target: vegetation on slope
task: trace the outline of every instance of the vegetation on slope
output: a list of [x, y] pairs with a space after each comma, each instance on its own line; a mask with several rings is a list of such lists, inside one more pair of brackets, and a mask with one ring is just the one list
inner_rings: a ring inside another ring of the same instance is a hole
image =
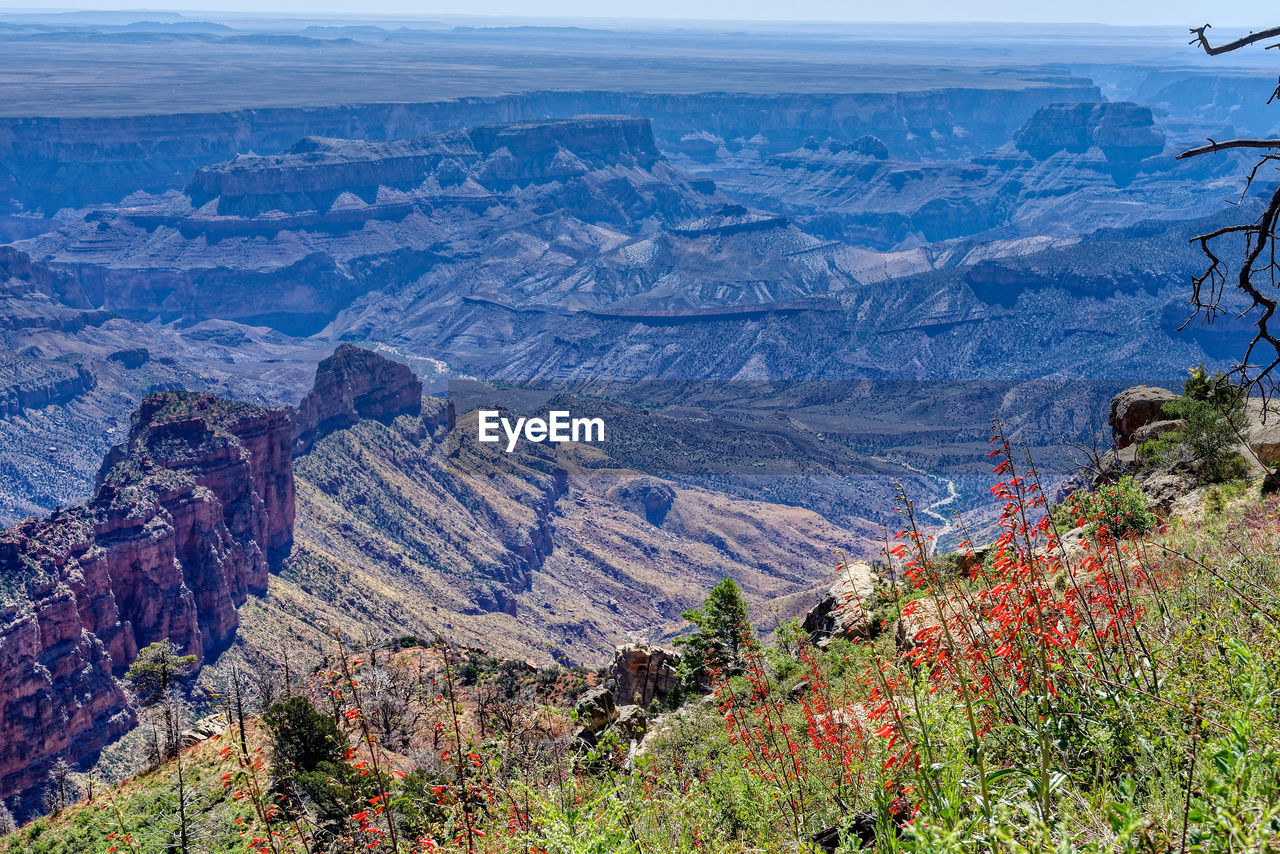
[[[1280, 580], [1278, 504], [1253, 488], [1208, 502], [1203, 520], [1170, 522], [1141, 539], [1112, 540], [1105, 507], [1069, 523], [1093, 526], [1099, 537], [1065, 546], [1032, 471], [997, 433], [997, 494], [1005, 503], [1000, 536], [982, 560], [936, 559], [908, 501], [902, 504], [904, 529], [894, 544], [897, 630], [857, 644], [839, 639], [820, 651], [789, 627], [768, 647], [741, 621], [734, 661], [716, 662], [717, 649], [729, 656], [720, 620], [699, 622], [693, 646], [708, 652], [711, 693], [658, 716], [638, 748], [611, 727], [592, 740], [575, 739], [568, 703], [593, 677], [496, 661], [436, 643], [403, 651], [376, 644], [358, 651], [336, 639], [319, 669], [267, 698], [237, 688], [228, 702], [226, 734], [147, 775], [22, 829], [0, 851], [174, 851], [177, 766], [184, 768], [194, 851], [337, 851], [708, 852], [856, 850], [863, 844], [878, 851], [1269, 851], [1280, 839]], [[265, 725], [234, 712], [247, 703], [266, 709]], [[734, 611], [715, 604], [703, 616]]]

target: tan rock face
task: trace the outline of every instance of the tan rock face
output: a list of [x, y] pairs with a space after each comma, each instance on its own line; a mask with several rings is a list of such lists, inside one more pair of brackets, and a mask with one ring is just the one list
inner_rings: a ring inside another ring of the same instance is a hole
[[1114, 397], [1111, 403], [1109, 421], [1113, 430], [1113, 440], [1116, 450], [1127, 447], [1135, 442], [1135, 435], [1142, 427], [1167, 420], [1163, 410], [1164, 404], [1175, 399], [1177, 395], [1167, 389], [1145, 386], [1135, 386], [1121, 392]]
[[289, 552], [294, 511], [290, 423], [287, 413], [196, 394], [168, 393], [148, 397], [136, 414], [128, 440], [110, 452], [99, 474], [96, 498], [86, 506], [24, 523], [0, 535], [0, 709], [0, 798], [37, 791], [51, 762], [60, 757], [73, 764], [90, 758], [133, 725], [134, 716], [116, 679], [146, 643], [168, 638], [201, 661], [228, 645], [238, 625], [237, 607], [252, 592], [265, 592], [271, 562]]
[[618, 705], [634, 704], [644, 709], [656, 698], [661, 704], [674, 688], [676, 683], [676, 669], [680, 661], [679, 654], [666, 648], [641, 645], [625, 645], [616, 650], [610, 673], [616, 684], [613, 696]]
[[847, 564], [821, 600], [806, 613], [802, 621], [802, 627], [814, 640], [819, 647], [826, 647], [833, 638], [841, 637], [848, 639], [871, 637], [879, 629], [870, 619], [868, 604], [874, 592], [874, 574], [869, 564], [858, 562]]
[[1249, 399], [1245, 409], [1247, 424], [1246, 432], [1249, 447], [1261, 465], [1267, 467], [1280, 461], [1280, 407], [1273, 402], [1266, 406], [1261, 399]]

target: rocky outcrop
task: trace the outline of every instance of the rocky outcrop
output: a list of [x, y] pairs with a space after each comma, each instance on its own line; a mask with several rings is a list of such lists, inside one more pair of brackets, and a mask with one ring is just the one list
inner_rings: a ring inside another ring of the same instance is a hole
[[0, 246], [0, 294], [16, 295], [39, 294], [56, 299], [67, 306], [75, 308], [87, 308], [88, 304], [74, 277], [35, 261], [28, 254], [10, 246]]
[[289, 420], [286, 412], [222, 400], [206, 394], [165, 393], [149, 396], [134, 417], [128, 440], [111, 450], [100, 471], [95, 497], [88, 505], [27, 522], [0, 534], [0, 566], [4, 607], [0, 620], [0, 798], [33, 789], [56, 757], [75, 764], [89, 759], [132, 724], [132, 714], [115, 679], [145, 644], [168, 638], [201, 661], [228, 645], [238, 624], [237, 608], [250, 593], [265, 593], [269, 568], [290, 550], [294, 509]]
[[1135, 436], [1139, 430], [1155, 423], [1168, 420], [1163, 408], [1164, 404], [1176, 399], [1177, 395], [1165, 389], [1147, 386], [1135, 386], [1121, 392], [1114, 397], [1111, 402], [1108, 420], [1112, 429], [1114, 448], [1123, 449], [1139, 441]]
[[642, 477], [626, 480], [610, 488], [607, 494], [609, 499], [632, 512], [642, 516], [652, 525], [661, 527], [672, 508], [676, 497], [675, 492], [670, 485], [653, 478]]
[[1246, 415], [1248, 422], [1248, 444], [1260, 464], [1265, 467], [1271, 467], [1280, 462], [1280, 414], [1275, 407], [1265, 407], [1261, 400], [1251, 399], [1246, 406]]
[[319, 363], [313, 388], [303, 399], [292, 419], [293, 446], [296, 453], [304, 453], [316, 439], [328, 433], [348, 427], [363, 419], [386, 422], [400, 415], [418, 415], [422, 408], [422, 384], [407, 366], [350, 344], [343, 344], [329, 357]]
[[801, 625], [818, 646], [825, 648], [835, 638], [854, 639], [872, 637], [879, 629], [870, 616], [868, 604], [874, 593], [874, 577], [870, 565], [860, 562], [843, 565], [839, 576], [819, 602], [804, 615]]
[[[1163, 512], [1189, 510], [1198, 506], [1197, 487], [1203, 485], [1200, 470], [1201, 462], [1188, 454], [1174, 461], [1162, 462], [1147, 460], [1139, 456], [1139, 447], [1143, 442], [1185, 427], [1186, 421], [1167, 418], [1163, 405], [1180, 397], [1167, 389], [1145, 386], [1137, 386], [1122, 391], [1113, 398], [1109, 417], [1114, 447], [1101, 456], [1094, 485], [1126, 475], [1133, 476], [1146, 495], [1151, 507]], [[1244, 401], [1239, 430], [1240, 441], [1234, 448], [1244, 462], [1241, 471], [1257, 477], [1280, 461], [1280, 410], [1263, 399], [1251, 398]]]
[[634, 704], [646, 709], [655, 699], [661, 705], [676, 685], [676, 670], [680, 661], [680, 655], [673, 650], [647, 645], [628, 644], [617, 648], [610, 670], [610, 676], [615, 682], [613, 697], [618, 705]]
[[612, 692], [602, 686], [589, 690], [581, 696], [575, 706], [575, 716], [580, 728], [578, 737], [588, 741], [594, 741], [595, 734], [601, 731], [617, 720], [619, 714]]
[[1083, 103], [1050, 104], [1041, 108], [1014, 135], [1015, 146], [1041, 161], [1059, 152], [1083, 153], [1094, 147], [1100, 149], [1109, 162], [1118, 167], [1132, 169], [1145, 158], [1160, 154], [1164, 148], [1164, 134], [1155, 124], [1150, 108], [1127, 102]]
[[465, 194], [467, 178], [479, 179], [486, 188], [503, 191], [515, 185], [566, 180], [603, 166], [622, 165], [648, 169], [660, 158], [648, 120], [629, 117], [585, 117], [555, 121], [526, 122], [507, 125], [481, 125], [468, 130], [385, 142], [307, 137], [280, 155], [242, 155], [218, 165], [197, 170], [186, 190], [193, 206], [198, 208], [217, 199], [219, 215], [254, 216], [269, 210], [286, 212], [326, 210], [345, 196], [365, 200], [364, 208], [375, 203], [378, 187], [412, 187], [428, 179], [439, 188]]
[[66, 403], [93, 389], [97, 382], [95, 375], [84, 365], [76, 361], [64, 359], [56, 360], [27, 358], [15, 355], [0, 356], [0, 372], [5, 375], [6, 381], [0, 385], [0, 417], [16, 415], [24, 411], [44, 408], [51, 405]]

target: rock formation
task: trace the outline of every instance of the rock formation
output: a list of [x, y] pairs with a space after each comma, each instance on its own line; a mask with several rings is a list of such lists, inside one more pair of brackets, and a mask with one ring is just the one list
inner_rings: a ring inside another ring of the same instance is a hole
[[1165, 404], [1177, 398], [1176, 394], [1165, 389], [1147, 386], [1135, 386], [1119, 393], [1112, 399], [1108, 420], [1112, 430], [1115, 449], [1125, 448], [1135, 443], [1135, 434], [1146, 426], [1166, 419], [1163, 408]]
[[0, 417], [16, 415], [24, 411], [67, 402], [76, 398], [95, 387], [97, 379], [85, 365], [73, 360], [40, 360], [6, 354], [0, 356], [0, 372], [5, 378], [0, 384]]
[[[1167, 417], [1163, 405], [1180, 397], [1168, 389], [1146, 386], [1135, 386], [1122, 391], [1112, 399], [1108, 421], [1113, 433], [1113, 448], [1101, 456], [1095, 483], [1114, 480], [1122, 475], [1133, 475], [1154, 508], [1164, 513], [1195, 501], [1198, 460], [1189, 459], [1169, 464], [1162, 464], [1141, 460], [1138, 451], [1143, 442], [1174, 430], [1182, 429], [1187, 422]], [[1275, 406], [1257, 398], [1249, 398], [1244, 404], [1240, 434], [1244, 440], [1235, 447], [1253, 476], [1262, 474], [1264, 469], [1280, 461], [1280, 413]]]
[[489, 122], [596, 113], [660, 116], [659, 141], [665, 149], [684, 151], [686, 138], [727, 140], [735, 148], [762, 134], [767, 153], [792, 150], [809, 134], [848, 140], [870, 132], [898, 150], [974, 151], [999, 144], [1041, 105], [1072, 100], [1098, 101], [1100, 91], [1087, 80], [1067, 78], [1025, 86], [966, 88], [861, 94], [655, 94], [596, 91], [540, 91], [496, 97], [410, 103], [369, 103], [305, 109], [273, 108], [222, 112], [83, 118], [0, 118], [0, 187], [7, 187], [0, 214], [10, 207], [49, 211], [116, 201], [138, 190], [157, 192], [181, 188], [197, 169], [246, 151], [283, 152], [305, 134], [382, 141]]
[[610, 500], [643, 517], [652, 525], [662, 526], [675, 501], [675, 493], [670, 485], [654, 478], [646, 478], [627, 479], [609, 489], [607, 494]]
[[418, 415], [422, 407], [422, 384], [407, 366], [384, 358], [371, 351], [343, 343], [333, 354], [318, 364], [314, 388], [303, 398], [293, 418], [293, 442], [296, 453], [304, 453], [319, 436], [348, 427], [363, 419], [387, 421], [401, 414]]
[[610, 670], [610, 676], [615, 682], [613, 697], [618, 705], [634, 704], [646, 709], [653, 700], [663, 703], [676, 685], [676, 670], [680, 661], [680, 655], [674, 651], [666, 648], [643, 645], [630, 644], [617, 648]]
[[237, 607], [251, 593], [265, 593], [269, 567], [289, 551], [295, 503], [286, 412], [225, 401], [206, 394], [162, 393], [148, 397], [135, 416], [127, 441], [113, 449], [102, 466], [94, 499], [85, 506], [27, 522], [0, 534], [0, 576], [3, 610], [0, 614], [0, 798], [34, 789], [57, 757], [74, 764], [88, 760], [132, 725], [132, 713], [116, 680], [143, 645], [168, 638], [201, 661], [228, 645], [238, 624]]
[[387, 418], [421, 409], [421, 386], [407, 367], [346, 344], [318, 367], [316, 385], [299, 413], [224, 400], [205, 393], [165, 392], [148, 396], [133, 417], [127, 440], [111, 449], [99, 470], [93, 499], [86, 505], [28, 521], [0, 533], [0, 799], [36, 790], [54, 759], [83, 764], [132, 726], [135, 717], [117, 680], [144, 645], [167, 638], [202, 663], [229, 645], [239, 624], [237, 606], [267, 590], [269, 572], [290, 553], [295, 512], [293, 457], [296, 436], [305, 442], [364, 418]]
[[575, 715], [580, 728], [577, 736], [581, 739], [593, 743], [595, 735], [617, 720], [619, 713], [612, 693], [604, 687], [597, 687], [589, 690], [583, 694], [575, 705]]
[[1078, 102], [1047, 105], [1038, 110], [1014, 136], [1016, 146], [1041, 161], [1059, 152], [1082, 153], [1094, 147], [1100, 149], [1109, 162], [1119, 168], [1133, 170], [1142, 159], [1160, 154], [1164, 148], [1164, 134], [1155, 124], [1150, 108], [1127, 102], [1108, 102], [1092, 104]]
[[825, 648], [835, 638], [855, 639], [873, 636], [879, 628], [871, 619], [867, 605], [874, 592], [874, 578], [871, 567], [865, 563], [858, 562], [844, 565], [840, 574], [822, 599], [805, 614], [801, 625], [819, 647]]

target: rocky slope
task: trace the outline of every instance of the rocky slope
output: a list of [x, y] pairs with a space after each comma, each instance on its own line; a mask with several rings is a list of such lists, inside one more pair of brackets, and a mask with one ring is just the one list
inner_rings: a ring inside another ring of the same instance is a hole
[[335, 626], [355, 637], [408, 634], [482, 647], [498, 655], [544, 663], [594, 664], [624, 641], [657, 641], [682, 628], [681, 612], [700, 603], [711, 586], [727, 575], [739, 581], [761, 626], [777, 619], [771, 602], [789, 614], [808, 605], [808, 592], [830, 573], [833, 548], [863, 555], [875, 542], [874, 527], [866, 523], [835, 525], [809, 510], [737, 498], [648, 476], [609, 457], [598, 445], [524, 445], [511, 454], [475, 442], [475, 412], [452, 416], [446, 402], [426, 397], [421, 415], [401, 415], [388, 423], [366, 420], [319, 440], [296, 463], [299, 505], [295, 550], [265, 596], [241, 609], [242, 627], [230, 652], [203, 676], [211, 684], [235, 661], [260, 670], [284, 659], [306, 660], [325, 647], [321, 626]]

